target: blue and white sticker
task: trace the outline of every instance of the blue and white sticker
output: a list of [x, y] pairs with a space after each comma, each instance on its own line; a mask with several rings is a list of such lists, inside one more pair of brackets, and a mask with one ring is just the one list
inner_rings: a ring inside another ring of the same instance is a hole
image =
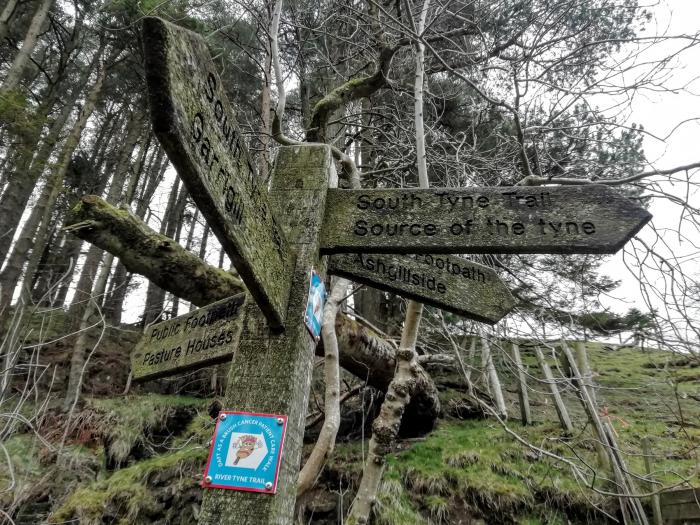
[[321, 327], [323, 311], [326, 295], [325, 285], [320, 275], [313, 270], [311, 274], [309, 293], [305, 315], [305, 324], [310, 333], [315, 340], [319, 340], [321, 333]]
[[272, 494], [276, 493], [282, 446], [286, 430], [287, 416], [240, 412], [220, 412], [209, 456], [205, 470], [202, 486], [226, 489], [268, 493]]

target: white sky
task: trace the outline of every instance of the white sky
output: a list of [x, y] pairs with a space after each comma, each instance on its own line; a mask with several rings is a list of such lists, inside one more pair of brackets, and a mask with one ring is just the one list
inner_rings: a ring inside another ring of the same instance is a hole
[[[632, 101], [629, 121], [644, 125], [645, 129], [657, 137], [670, 137], [664, 141], [645, 136], [644, 147], [647, 158], [654, 168], [664, 169], [700, 161], [700, 120], [688, 120], [700, 118], [700, 98], [694, 93], [700, 93], [700, 85], [697, 80], [700, 70], [700, 51], [697, 47], [684, 52], [677, 58], [672, 75], [664, 85], [668, 88], [678, 88], [675, 93], [665, 91], [656, 93], [648, 91], [638, 93]], [[683, 265], [684, 271], [697, 279], [700, 274], [700, 265], [696, 249], [692, 244], [700, 244], [700, 239], [694, 239], [694, 243], [680, 240], [674, 232], [678, 230], [680, 208], [660, 199], [653, 199], [650, 210], [654, 217], [652, 223], [658, 229], [670, 229], [664, 235], [664, 239], [672, 247], [661, 251], [667, 256], [671, 250], [676, 256], [686, 255]], [[656, 9], [657, 25], [650, 27], [647, 33], [694, 34], [700, 29], [700, 2], [693, 0], [668, 0], [660, 3]], [[637, 280], [625, 267], [623, 261], [624, 251], [611, 257], [602, 268], [602, 272], [622, 281], [621, 286], [608, 298], [604, 299], [604, 304], [620, 312], [634, 306], [646, 311]], [[657, 58], [682, 45], [677, 42], [662, 45], [653, 53], [647, 55], [649, 59]], [[664, 183], [664, 190], [684, 197], [685, 187]], [[653, 242], [654, 234], [647, 226], [638, 236], [647, 242]], [[692, 178], [700, 183], [700, 172]], [[691, 196], [691, 201], [697, 202], [698, 195]], [[654, 306], [661, 307], [660, 301], [654, 301]], [[683, 121], [687, 122], [676, 128]], [[625, 251], [629, 252], [629, 245]]]

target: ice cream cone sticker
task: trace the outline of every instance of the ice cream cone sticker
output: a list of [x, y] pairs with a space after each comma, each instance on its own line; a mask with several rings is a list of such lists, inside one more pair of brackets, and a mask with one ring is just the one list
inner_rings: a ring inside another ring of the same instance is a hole
[[237, 466], [241, 459], [245, 459], [252, 455], [256, 448], [260, 448], [262, 444], [258, 437], [251, 435], [246, 435], [239, 437], [234, 447], [237, 447], [233, 464]]

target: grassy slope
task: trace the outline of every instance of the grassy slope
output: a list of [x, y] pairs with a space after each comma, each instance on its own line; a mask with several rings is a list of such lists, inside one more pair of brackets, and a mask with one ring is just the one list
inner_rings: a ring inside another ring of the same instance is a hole
[[[205, 409], [207, 400], [153, 395], [90, 402], [82, 433], [71, 438], [63, 469], [50, 469], [56, 459], [40, 448], [29, 435], [15, 436], [6, 445], [15, 465], [17, 480], [29, 501], [49, 492], [54, 499], [45, 504], [55, 522], [78, 518], [81, 523], [99, 523], [106, 515], [115, 523], [149, 523], [169, 515], [174, 523], [187, 523], [192, 514], [212, 426]], [[493, 420], [461, 420], [447, 415], [424, 441], [401, 443], [400, 451], [390, 457], [377, 510], [378, 524], [458, 523], [466, 516], [484, 517], [488, 523], [564, 524], [567, 518], [576, 523], [601, 523], [603, 519], [592, 504], [611, 510], [615, 504], [591, 491], [582, 489], [565, 465], [550, 461], [518, 443]], [[667, 354], [641, 352], [630, 348], [611, 352], [596, 344], [589, 344], [589, 354], [600, 385], [599, 399], [608, 409], [632, 471], [643, 473], [640, 439], [650, 435], [655, 455], [655, 478], [670, 486], [687, 478], [700, 485], [699, 437], [700, 405], [686, 394], [700, 394], [700, 367], [669, 365]], [[562, 440], [551, 404], [543, 394], [533, 394], [534, 426], [524, 428], [513, 419], [508, 424], [530, 442], [596, 467], [596, 460], [585, 419], [573, 394], [566, 395], [578, 433], [568, 440]], [[363, 442], [339, 443], [323, 480], [331, 489], [340, 490], [354, 483], [360, 474]], [[518, 410], [508, 362], [497, 363], [508, 390], [509, 409], [514, 419]], [[184, 410], [200, 410], [189, 424], [167, 437], [168, 427]], [[129, 464], [110, 474], [104, 470], [105, 453]], [[447, 410], [463, 396], [457, 389], [445, 389], [442, 393]], [[130, 449], [145, 448], [148, 453], [140, 461], [128, 456]], [[539, 377], [532, 356], [523, 356], [532, 376]], [[155, 433], [161, 438], [157, 445], [143, 436]], [[459, 377], [440, 378], [459, 385]], [[0, 485], [10, 477], [0, 470]], [[679, 426], [680, 414], [689, 425]]]

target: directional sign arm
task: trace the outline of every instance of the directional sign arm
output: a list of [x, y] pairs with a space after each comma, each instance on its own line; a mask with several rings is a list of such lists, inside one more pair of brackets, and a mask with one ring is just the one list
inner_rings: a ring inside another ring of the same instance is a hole
[[515, 306], [515, 301], [508, 289], [493, 269], [458, 257], [432, 254], [418, 255], [364, 254], [340, 255], [330, 257], [329, 273], [342, 276], [358, 282], [449, 311], [467, 318], [491, 324], [496, 323]]
[[291, 264], [286, 240], [276, 220], [268, 199], [266, 187], [257, 179], [253, 164], [205, 42], [199, 35], [158, 18], [148, 17], [143, 20], [144, 55], [153, 129], [192, 197], [233, 263], [247, 287], [273, 328], [282, 328], [290, 288]]
[[615, 253], [650, 220], [651, 216], [645, 209], [606, 186], [597, 185], [529, 188], [525, 187], [496, 187], [461, 189], [329, 190], [322, 242], [322, 253], [563, 253]]

